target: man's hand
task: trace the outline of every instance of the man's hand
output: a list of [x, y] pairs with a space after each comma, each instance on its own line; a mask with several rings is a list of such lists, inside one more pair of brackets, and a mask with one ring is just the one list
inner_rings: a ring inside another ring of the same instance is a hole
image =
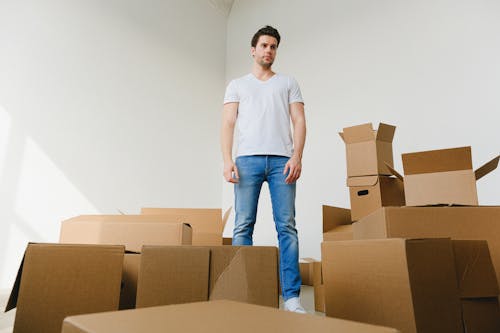
[[[239, 181], [239, 177], [237, 168], [234, 162], [233, 161], [229, 161], [224, 163], [224, 170], [223, 174], [226, 181], [232, 183], [238, 183]], [[234, 173], [234, 178], [233, 175], [233, 171]]]
[[288, 161], [285, 166], [283, 173], [286, 175], [288, 171], [289, 173], [285, 181], [288, 185], [289, 184], [296, 182], [299, 178], [301, 174], [301, 159], [296, 156], [292, 156]]

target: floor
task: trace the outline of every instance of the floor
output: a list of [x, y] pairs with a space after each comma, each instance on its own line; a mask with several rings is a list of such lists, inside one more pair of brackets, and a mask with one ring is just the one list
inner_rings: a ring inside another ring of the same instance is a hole
[[[0, 290], [0, 304], [1, 308], [0, 315], [0, 333], [12, 333], [14, 320], [15, 316], [15, 309], [10, 311], [6, 313], [3, 312], [9, 296], [10, 290]], [[307, 312], [321, 316], [324, 316], [324, 314], [319, 312], [314, 312], [314, 296], [313, 287], [307, 286], [302, 286], [301, 291], [301, 300], [303, 305]]]

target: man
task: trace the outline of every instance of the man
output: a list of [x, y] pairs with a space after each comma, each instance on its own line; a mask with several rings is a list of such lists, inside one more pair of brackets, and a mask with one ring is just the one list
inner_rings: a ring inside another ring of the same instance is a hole
[[[278, 235], [280, 259], [280, 278], [285, 310], [294, 312], [305, 313], [299, 299], [301, 281], [298, 262], [298, 239], [295, 224], [295, 204], [296, 182], [301, 174], [301, 162], [306, 133], [304, 105], [299, 86], [292, 77], [273, 72], [272, 67], [280, 40], [280, 36], [277, 30], [269, 25], [257, 31], [251, 41], [251, 54], [253, 58], [253, 66], [250, 74], [231, 81], [226, 90], [224, 102], [221, 142], [224, 164], [224, 176], [227, 182], [234, 183], [235, 203], [235, 226], [233, 234], [233, 245], [253, 245], [252, 239], [257, 210], [258, 199], [263, 182], [267, 181], [270, 190], [274, 221]], [[232, 160], [233, 137], [235, 124], [238, 128], [236, 161]], [[293, 127], [293, 138], [290, 126], [291, 119]]]

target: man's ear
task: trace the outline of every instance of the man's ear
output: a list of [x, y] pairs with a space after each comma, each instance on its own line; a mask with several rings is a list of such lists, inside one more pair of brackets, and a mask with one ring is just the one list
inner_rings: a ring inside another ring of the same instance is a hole
[[251, 47], [251, 56], [254, 57], [255, 53], [255, 47]]

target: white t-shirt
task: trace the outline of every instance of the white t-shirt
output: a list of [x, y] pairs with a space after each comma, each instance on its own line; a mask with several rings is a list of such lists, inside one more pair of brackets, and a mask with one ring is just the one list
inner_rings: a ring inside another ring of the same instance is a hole
[[297, 102], [303, 103], [300, 89], [296, 80], [289, 76], [277, 73], [265, 81], [258, 80], [252, 73], [231, 81], [227, 87], [224, 99], [224, 104], [238, 101], [237, 130], [237, 156], [256, 155], [276, 155], [292, 157], [293, 151], [293, 143], [290, 122], [289, 104]]

